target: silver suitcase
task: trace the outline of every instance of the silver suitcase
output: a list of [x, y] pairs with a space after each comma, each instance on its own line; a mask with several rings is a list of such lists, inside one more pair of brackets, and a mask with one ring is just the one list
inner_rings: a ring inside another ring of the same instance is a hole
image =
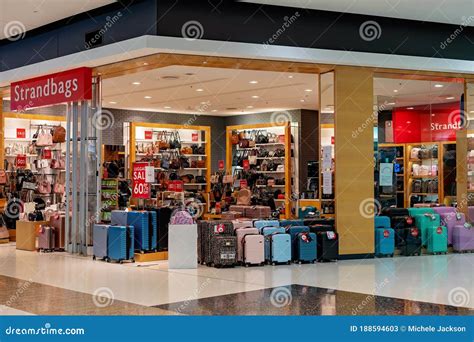
[[99, 224], [94, 224], [93, 231], [93, 259], [95, 260], [96, 258], [100, 259], [104, 259], [108, 257], [107, 248], [107, 242], [108, 230], [111, 225]]
[[45, 252], [52, 251], [55, 249], [55, 232], [54, 228], [45, 225], [41, 225], [38, 237], [38, 249]]

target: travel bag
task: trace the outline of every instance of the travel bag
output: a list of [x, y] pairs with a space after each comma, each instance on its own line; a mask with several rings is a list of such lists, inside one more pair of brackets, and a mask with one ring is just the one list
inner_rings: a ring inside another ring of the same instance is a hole
[[214, 236], [233, 236], [234, 232], [233, 225], [231, 221], [202, 220], [198, 222], [198, 262], [202, 264], [208, 264], [212, 263], [211, 246], [211, 241]]
[[440, 216], [441, 215], [435, 214], [426, 213], [426, 214], [415, 215], [415, 223], [416, 227], [420, 230], [423, 247], [427, 245], [428, 235], [428, 230], [434, 227], [437, 227], [441, 225]]
[[458, 225], [454, 226], [452, 233], [452, 240], [453, 250], [456, 252], [465, 252], [474, 251], [474, 228], [469, 224], [464, 224], [462, 225]]
[[234, 236], [213, 236], [211, 239], [211, 261], [210, 266], [213, 266], [217, 268], [224, 267], [234, 267], [236, 263], [236, 256], [237, 238]]
[[242, 217], [242, 215], [240, 212], [234, 211], [226, 211], [228, 212], [223, 212], [221, 215], [221, 219], [226, 220], [233, 220], [238, 219]]
[[65, 247], [65, 219], [66, 219], [65, 215], [61, 215], [57, 213], [54, 213], [50, 218], [50, 226], [54, 228], [55, 232], [55, 250], [59, 251], [63, 251]]
[[263, 265], [265, 260], [264, 249], [264, 236], [257, 234], [248, 234], [243, 236], [243, 241], [242, 239], [243, 247], [243, 264], [247, 267], [251, 265]]
[[280, 225], [281, 227], [298, 226], [305, 226], [304, 220], [300, 219], [286, 219], [280, 221]]
[[335, 226], [335, 219], [333, 218], [305, 218], [303, 221], [303, 226], [322, 225], [331, 226], [333, 229]]
[[38, 239], [38, 249], [41, 251], [45, 252], [49, 252], [54, 251], [55, 247], [55, 232], [54, 228], [51, 227], [46, 225], [41, 225], [39, 230]]
[[280, 222], [277, 220], [257, 220], [253, 222], [253, 226], [261, 231], [263, 227], [280, 227]]
[[235, 232], [236, 229], [243, 228], [253, 228], [253, 221], [251, 220], [242, 219], [238, 219], [236, 220], [232, 220], [233, 228]]
[[238, 212], [244, 215], [246, 209], [250, 207], [251, 206], [241, 205], [230, 205], [229, 207], [229, 211]]
[[151, 225], [149, 212], [145, 211], [128, 211], [127, 225], [133, 226], [134, 228], [135, 246], [135, 250], [141, 252], [150, 251], [150, 240], [153, 236], [150, 236], [150, 227]]
[[272, 265], [283, 264], [281, 263], [291, 264], [291, 238], [289, 234], [283, 233], [274, 233], [266, 236], [269, 241], [270, 250], [269, 251], [269, 261]]
[[293, 258], [293, 260], [300, 263], [300, 264], [305, 262], [314, 263], [317, 258], [317, 243], [316, 234], [305, 231], [298, 233], [294, 242], [293, 245], [295, 252]]
[[266, 219], [271, 217], [271, 208], [268, 206], [255, 205], [257, 206], [254, 206], [245, 208], [244, 215], [245, 217], [255, 219]]
[[448, 245], [451, 245], [452, 243], [453, 230], [456, 225], [465, 225], [466, 221], [465, 215], [457, 212], [456, 208], [452, 207], [434, 207], [433, 209], [436, 213], [440, 215], [441, 225], [447, 227], [448, 241]]
[[426, 227], [427, 245], [427, 253], [436, 254], [447, 254], [447, 228], [441, 225], [437, 226], [434, 225], [427, 228]]
[[237, 254], [236, 259], [238, 263], [242, 263], [244, 258], [243, 247], [243, 240], [244, 236], [249, 235], [258, 235], [260, 231], [256, 228], [238, 228], [234, 230], [234, 231], [237, 238]]
[[126, 226], [112, 225], [108, 227], [107, 248], [108, 257], [107, 261], [115, 261], [121, 263], [127, 260], [134, 262], [134, 252], [135, 248], [134, 243], [134, 226]]
[[296, 246], [298, 242], [298, 234], [305, 232], [309, 232], [309, 227], [305, 226], [292, 226], [287, 228], [286, 229], [286, 233], [290, 234], [291, 239], [292, 249], [292, 260], [294, 261], [298, 260], [298, 256]]
[[93, 229], [93, 260], [100, 259], [105, 259], [108, 257], [107, 248], [108, 230], [111, 225], [101, 224], [94, 224]]
[[375, 256], [393, 256], [394, 252], [395, 244], [395, 231], [390, 226], [391, 222], [389, 216], [377, 216], [374, 218], [375, 234]]
[[333, 260], [337, 260], [339, 256], [339, 238], [337, 233], [332, 231], [327, 231], [325, 232], [318, 232], [316, 236], [317, 236], [317, 260], [320, 262], [330, 261]]
[[307, 218], [317, 217], [321, 214], [320, 213], [314, 206], [307, 206], [303, 207], [300, 207], [298, 210], [298, 218], [302, 219]]
[[409, 228], [404, 228], [400, 230], [402, 242], [399, 246], [402, 255], [407, 256], [422, 255], [422, 245], [421, 234], [418, 228], [414, 227]]
[[[265, 259], [266, 261], [270, 261], [271, 255], [270, 251], [271, 249], [271, 240], [270, 235], [279, 233], [284, 234], [285, 232], [285, 228], [281, 227], [265, 227], [261, 229], [261, 234], [265, 237], [264, 244]], [[291, 260], [291, 256], [290, 254], [290, 258]]]

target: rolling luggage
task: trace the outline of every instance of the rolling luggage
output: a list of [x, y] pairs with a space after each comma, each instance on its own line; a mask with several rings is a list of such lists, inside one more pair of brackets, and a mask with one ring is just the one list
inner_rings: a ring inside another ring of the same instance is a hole
[[335, 219], [333, 218], [307, 218], [303, 220], [303, 224], [301, 225], [305, 226], [320, 225], [331, 226], [334, 230], [335, 224]]
[[314, 225], [309, 226], [310, 233], [311, 232], [317, 234], [318, 232], [335, 231], [334, 226], [330, 225], [318, 224]]
[[447, 227], [448, 241], [448, 245], [452, 245], [452, 240], [453, 230], [456, 225], [464, 225], [466, 222], [465, 215], [456, 211], [456, 208], [452, 207], [436, 207], [432, 209], [440, 216], [441, 221], [441, 225]]
[[298, 255], [297, 251], [296, 246], [298, 243], [298, 234], [305, 232], [309, 232], [309, 227], [305, 226], [294, 226], [286, 228], [286, 232], [290, 235], [291, 239], [292, 249], [292, 258], [293, 262], [298, 260]]
[[50, 217], [50, 225], [55, 231], [55, 250], [63, 251], [65, 247], [65, 215], [63, 215], [55, 214]]
[[289, 234], [283, 233], [274, 233], [265, 237], [269, 239], [270, 253], [269, 261], [273, 265], [285, 263], [290, 264], [291, 260], [291, 238]]
[[462, 225], [458, 225], [454, 226], [452, 233], [452, 240], [453, 250], [456, 252], [465, 252], [474, 251], [474, 228], [470, 225], [464, 224]]
[[257, 219], [266, 219], [271, 217], [271, 208], [268, 206], [262, 206], [256, 205], [258, 206], [246, 207], [244, 211], [244, 216], [248, 218]]
[[54, 228], [51, 227], [46, 225], [41, 225], [39, 230], [38, 241], [38, 249], [41, 251], [45, 252], [49, 252], [54, 251], [55, 247], [55, 232]]
[[[269, 236], [273, 234], [279, 233], [284, 234], [285, 232], [285, 228], [281, 227], [265, 227], [261, 230], [261, 234], [265, 237], [264, 244], [265, 259], [266, 261], [270, 261], [271, 255], [270, 251], [271, 249], [271, 239]], [[290, 257], [291, 259], [291, 254]]]
[[211, 261], [210, 266], [213, 266], [217, 268], [224, 267], [234, 267], [236, 263], [236, 248], [237, 240], [235, 236], [213, 236], [211, 239]]
[[253, 224], [252, 220], [249, 220], [239, 219], [237, 220], [232, 220], [233, 227], [234, 231], [240, 228], [253, 228]]
[[242, 217], [242, 215], [240, 212], [232, 211], [226, 211], [228, 212], [224, 212], [221, 214], [221, 218], [224, 220], [233, 220], [238, 219]]
[[407, 256], [422, 255], [422, 246], [421, 235], [419, 229], [415, 227], [410, 228], [405, 228], [401, 229], [402, 242], [400, 246], [401, 255]]
[[331, 231], [324, 232], [318, 232], [316, 236], [317, 244], [317, 260], [320, 262], [330, 261], [333, 260], [337, 260], [339, 256], [338, 233]]
[[394, 252], [395, 244], [395, 231], [390, 226], [391, 224], [389, 216], [377, 216], [374, 218], [375, 224], [375, 256], [393, 256]]
[[317, 242], [315, 233], [305, 232], [301, 232], [297, 234], [295, 244], [294, 242], [293, 246], [296, 252], [296, 256], [292, 259], [300, 263], [307, 262], [312, 263], [316, 261], [317, 257]]
[[116, 225], [125, 226], [127, 225], [128, 217], [128, 213], [127, 211], [119, 210], [113, 210], [111, 214], [111, 225]]
[[263, 227], [280, 227], [280, 222], [277, 220], [257, 220], [253, 222], [253, 226], [261, 231]]
[[263, 265], [265, 260], [264, 249], [264, 238], [262, 235], [250, 234], [243, 236], [243, 263], [246, 267], [252, 265]]
[[157, 251], [158, 247], [157, 245], [158, 235], [158, 216], [156, 211], [147, 211], [149, 214], [149, 231], [150, 237], [149, 241], [150, 245], [149, 244], [149, 249], [153, 251]]
[[288, 220], [282, 220], [280, 221], [280, 225], [281, 227], [298, 226], [305, 226], [304, 220], [300, 219], [290, 219]]
[[235, 212], [239, 212], [242, 215], [246, 214], [245, 213], [246, 208], [248, 208], [251, 206], [241, 205], [230, 205], [229, 207], [229, 211]]
[[427, 241], [427, 252], [433, 254], [447, 254], [447, 228], [444, 226], [431, 226], [426, 229]]
[[124, 226], [112, 225], [108, 227], [107, 249], [108, 257], [107, 261], [116, 261], [120, 263], [126, 260], [134, 261], [134, 226]]
[[[237, 254], [236, 259], [238, 263], [242, 263], [244, 259], [243, 244], [243, 240], [244, 236], [249, 235], [258, 235], [260, 231], [256, 228], [237, 228], [239, 229], [235, 229], [235, 234], [237, 238]], [[262, 249], [263, 251], [263, 247], [262, 245]]]
[[210, 265], [212, 263], [211, 246], [211, 241], [214, 236], [233, 236], [234, 232], [233, 225], [231, 221], [220, 221], [210, 220], [208, 221], [204, 220], [198, 222], [198, 263]]
[[151, 247], [150, 238], [151, 240], [150, 231], [150, 227], [151, 225], [149, 212], [143, 211], [128, 211], [127, 225], [133, 226], [134, 228], [135, 246], [135, 250], [141, 252], [150, 251], [150, 245]]
[[420, 230], [422, 242], [422, 245], [425, 246], [427, 245], [428, 234], [428, 230], [434, 227], [439, 227], [441, 224], [440, 217], [438, 214], [428, 213], [424, 214], [414, 215], [415, 220], [415, 224], [418, 229]]
[[93, 260], [100, 259], [105, 259], [108, 257], [107, 248], [108, 230], [110, 225], [102, 224], [94, 224], [93, 229]]

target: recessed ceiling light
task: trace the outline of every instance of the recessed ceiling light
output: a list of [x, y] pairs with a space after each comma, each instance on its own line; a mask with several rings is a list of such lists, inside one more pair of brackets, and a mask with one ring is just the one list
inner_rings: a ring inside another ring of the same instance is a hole
[[300, 102], [305, 102], [305, 100], [303, 99], [301, 99]]
[[456, 98], [452, 96], [448, 96], [450, 97], [446, 97], [446, 100], [453, 100]]
[[164, 106], [164, 109], [170, 109], [173, 107], [168, 106]]
[[395, 105], [395, 102], [389, 102], [391, 103], [387, 103], [387, 105]]
[[201, 88], [197, 88], [196, 91], [198, 92], [202, 92], [205, 90]]
[[247, 106], [248, 110], [249, 109], [255, 108], [252, 106]]
[[256, 99], [260, 97], [258, 95], [254, 95], [253, 94], [252, 98]]
[[137, 81], [132, 83], [134, 85], [139, 85], [142, 83]]
[[440, 84], [435, 84], [434, 87], [437, 88], [441, 88], [445, 86], [441, 84]]
[[398, 93], [398, 90], [396, 89], [394, 90], [393, 91], [393, 92]]
[[150, 65], [146, 62], [144, 62], [143, 65], [145, 66]]
[[472, 111], [469, 111], [469, 113], [474, 113], [474, 110], [470, 110]]
[[[413, 110], [415, 108], [413, 107], [407, 107], [408, 110]], [[408, 122], [407, 121], [407, 123], [408, 123]]]
[[200, 102], [201, 105], [204, 105], [208, 103], [205, 101]]
[[153, 97], [149, 96], [144, 96], [145, 99], [150, 99]]
[[312, 92], [312, 89], [305, 89], [305, 92]]
[[217, 112], [217, 110], [215, 109], [213, 109], [212, 112]]
[[115, 101], [109, 101], [109, 104], [117, 104], [117, 102]]
[[252, 84], [256, 84], [259, 82], [255, 80], [253, 80], [248, 83]]
[[288, 78], [292, 79], [294, 76], [293, 75], [289, 75]]
[[332, 109], [333, 108], [327, 107], [323, 108], [328, 111]]

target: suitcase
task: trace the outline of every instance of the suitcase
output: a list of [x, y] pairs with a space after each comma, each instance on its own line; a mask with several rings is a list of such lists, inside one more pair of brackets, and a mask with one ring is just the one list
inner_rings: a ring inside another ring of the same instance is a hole
[[418, 228], [414, 227], [410, 228], [406, 228], [400, 229], [402, 240], [402, 242], [399, 247], [400, 247], [401, 255], [407, 256], [422, 255], [422, 247], [421, 234]]
[[198, 222], [198, 262], [202, 264], [206, 264], [208, 265], [212, 263], [211, 246], [211, 241], [214, 236], [233, 236], [234, 232], [233, 225], [231, 221], [202, 220]]
[[107, 250], [108, 256], [107, 261], [116, 261], [120, 263], [126, 260], [134, 261], [134, 226], [125, 226], [111, 225], [108, 229], [107, 246]]
[[468, 219], [467, 217], [468, 222], [474, 222], [474, 206], [469, 206], [468, 209]]
[[257, 220], [253, 222], [253, 226], [261, 231], [263, 227], [280, 227], [280, 222], [277, 220]]
[[303, 226], [322, 225], [331, 226], [334, 230], [335, 224], [335, 219], [333, 218], [307, 218], [303, 220]]
[[62, 251], [65, 249], [65, 215], [58, 215], [60, 214], [51, 216], [50, 221], [50, 226], [54, 228], [55, 232], [55, 250]]
[[304, 219], [310, 217], [314, 217], [319, 216], [320, 213], [319, 212], [314, 206], [304, 206], [306, 207], [302, 207], [298, 208], [298, 218], [300, 219]]
[[425, 214], [415, 215], [415, 223], [416, 227], [420, 230], [421, 235], [422, 245], [425, 246], [427, 245], [428, 234], [428, 230], [432, 228], [433, 227], [438, 227], [441, 225], [440, 216], [437, 214], [432, 214], [429, 213]]
[[309, 232], [309, 227], [305, 226], [294, 226], [286, 228], [286, 232], [290, 235], [291, 239], [292, 249], [292, 258], [293, 262], [298, 260], [298, 256], [296, 246], [298, 242], [298, 235], [301, 233], [305, 232]]
[[230, 205], [229, 207], [229, 211], [238, 212], [242, 215], [244, 215], [246, 208], [248, 208], [251, 206], [239, 205]]
[[211, 261], [210, 266], [213, 266], [217, 268], [224, 267], [234, 267], [236, 263], [236, 250], [237, 238], [234, 236], [213, 236], [211, 239]]
[[375, 228], [391, 228], [391, 222], [389, 217], [387, 216], [375, 216], [374, 220], [374, 224]]
[[151, 240], [150, 231], [150, 225], [151, 225], [149, 212], [145, 211], [129, 211], [127, 217], [127, 225], [135, 227], [134, 228], [135, 246], [135, 250], [141, 252], [150, 251], [150, 245], [151, 247], [150, 238]]
[[263, 265], [265, 261], [264, 248], [264, 237], [261, 235], [252, 234], [248, 234], [243, 236], [243, 241], [242, 239], [243, 247], [243, 264], [247, 267], [251, 265]]
[[282, 220], [280, 221], [280, 225], [281, 227], [298, 226], [305, 226], [304, 220], [300, 219], [295, 219], [291, 220], [291, 219], [289, 220]]
[[431, 226], [426, 229], [427, 241], [427, 252], [433, 254], [447, 254], [447, 228], [444, 226]]
[[391, 226], [395, 231], [395, 244], [398, 248], [403, 241], [403, 234], [404, 234], [403, 230], [407, 228], [412, 228], [416, 227], [415, 225], [415, 221], [413, 217], [406, 215], [408, 216], [395, 216], [391, 218]]
[[110, 225], [102, 224], [94, 224], [93, 229], [93, 260], [100, 259], [106, 259], [108, 256], [107, 250], [107, 246], [108, 230]]
[[[261, 234], [265, 237], [264, 244], [265, 259], [266, 261], [270, 261], [271, 255], [270, 251], [271, 249], [271, 240], [269, 236], [272, 234], [280, 233], [283, 234], [285, 233], [285, 228], [281, 227], [265, 227], [261, 230]], [[290, 257], [291, 259], [291, 254]]]
[[474, 251], [474, 228], [469, 225], [457, 225], [453, 227], [452, 236], [452, 240], [453, 250], [456, 252], [461, 252]]
[[318, 232], [335, 231], [334, 226], [330, 225], [318, 224], [314, 225], [309, 226], [310, 233], [311, 232], [317, 234]]
[[387, 227], [389, 228], [375, 228], [375, 256], [392, 256], [392, 258], [394, 254], [395, 242], [395, 233], [394, 229]]
[[294, 249], [297, 253], [292, 253], [297, 256], [292, 259], [300, 263], [306, 262], [313, 263], [317, 260], [317, 242], [315, 233], [305, 232], [301, 232], [296, 235], [296, 240], [293, 245]]
[[246, 207], [244, 211], [244, 216], [248, 218], [257, 219], [266, 219], [271, 217], [271, 208], [268, 206], [262, 206], [256, 205], [258, 206]]
[[440, 216], [441, 221], [441, 225], [447, 227], [448, 241], [448, 245], [452, 245], [452, 240], [453, 228], [457, 225], [464, 225], [466, 222], [465, 215], [461, 213], [458, 213], [454, 207], [437, 207], [432, 209]]
[[409, 208], [408, 211], [410, 216], [414, 217], [415, 215], [434, 214], [435, 214], [435, 212], [433, 208], [429, 207], [419, 207], [417, 208]]
[[316, 236], [317, 244], [317, 260], [320, 262], [330, 261], [333, 260], [337, 260], [339, 255], [339, 250], [338, 246], [339, 238], [337, 233], [332, 231], [327, 231], [325, 232], [318, 232]]
[[291, 263], [291, 238], [289, 234], [283, 233], [275, 233], [267, 236], [269, 240], [270, 251], [270, 255], [269, 260], [272, 265], [280, 264], [284, 263], [289, 264]]
[[149, 231], [150, 241], [149, 249], [156, 252], [158, 248], [157, 244], [158, 236], [158, 216], [156, 211], [148, 211], [149, 215]]
[[[244, 259], [243, 260], [244, 255], [243, 248], [243, 240], [244, 236], [249, 235], [258, 235], [260, 231], [256, 228], [238, 228], [236, 229], [235, 230], [235, 234], [237, 238], [237, 254], [236, 259], [238, 263], [242, 263]], [[262, 247], [263, 249], [263, 244]]]
[[382, 208], [381, 213], [382, 216], [387, 216], [391, 218], [395, 216], [410, 216], [408, 209], [403, 208], [399, 208], [387, 207], [386, 208]]
[[127, 224], [128, 217], [128, 213], [127, 211], [119, 210], [113, 210], [111, 213], [111, 225], [113, 225], [126, 226]]
[[55, 248], [55, 232], [54, 228], [45, 225], [41, 225], [39, 230], [38, 241], [38, 248], [40, 251], [47, 252], [53, 251]]
[[237, 220], [232, 220], [233, 227], [234, 231], [240, 228], [253, 228], [253, 221], [251, 220], [245, 220], [239, 219]]
[[226, 220], [234, 220], [242, 217], [242, 215], [240, 212], [234, 211], [226, 211], [228, 212], [223, 212], [221, 215], [221, 219]]

